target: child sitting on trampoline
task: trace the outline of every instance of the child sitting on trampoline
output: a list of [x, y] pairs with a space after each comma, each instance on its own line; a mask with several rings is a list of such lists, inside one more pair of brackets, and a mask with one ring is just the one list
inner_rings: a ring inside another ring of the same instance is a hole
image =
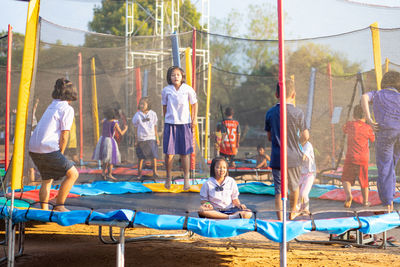
[[215, 219], [234, 219], [243, 218], [250, 219], [252, 216], [252, 212], [243, 204], [241, 204], [238, 197], [239, 193], [237, 185], [234, 179], [228, 175], [228, 164], [225, 158], [221, 157], [217, 157], [212, 160], [210, 167], [210, 178], [203, 184], [200, 192], [201, 206], [198, 213], [200, 217]]
[[104, 111], [105, 120], [104, 118], [102, 124], [102, 134], [99, 139], [94, 151], [92, 159], [96, 160], [100, 160], [102, 163], [102, 176], [104, 180], [110, 179], [114, 181], [118, 180], [112, 175], [113, 166], [121, 162], [121, 157], [118, 146], [117, 142], [114, 138], [115, 132], [118, 132], [121, 136], [125, 134], [128, 128], [126, 124], [122, 131], [119, 126], [116, 113], [114, 108], [109, 108]]
[[256, 167], [254, 168], [267, 168], [268, 166], [269, 160], [270, 162], [270, 158], [269, 156], [265, 154], [265, 150], [263, 146], [259, 144], [257, 147], [257, 151], [258, 153], [256, 157]]
[[344, 203], [344, 208], [350, 208], [352, 203], [351, 185], [352, 187], [354, 184], [357, 177], [360, 184], [364, 207], [370, 205], [368, 200], [369, 194], [368, 170], [369, 154], [369, 142], [375, 142], [375, 136], [372, 127], [366, 123], [366, 118], [363, 112], [361, 105], [355, 105], [353, 112], [354, 121], [350, 121], [345, 124], [343, 128], [344, 133], [347, 134], [347, 150], [343, 168], [342, 179], [343, 188], [346, 195], [346, 199]]
[[73, 165], [63, 154], [67, 145], [70, 131], [74, 116], [74, 110], [70, 105], [70, 101], [77, 101], [77, 93], [75, 88], [71, 82], [63, 78], [61, 78], [56, 81], [52, 95], [53, 100], [46, 110], [33, 132], [30, 139], [29, 146], [29, 154], [39, 171], [42, 179], [41, 187], [39, 193], [39, 197], [42, 209], [48, 210], [48, 204], [50, 195], [50, 191], [53, 180], [58, 180], [65, 176], [67, 177], [61, 184], [56, 200], [56, 204], [53, 210], [64, 212], [69, 210], [64, 207], [64, 203], [71, 188], [78, 178], [79, 174], [77, 170]]
[[157, 120], [158, 122], [157, 114], [151, 110], [148, 97], [140, 98], [139, 105], [139, 110], [132, 119], [132, 122], [134, 126], [134, 145], [136, 149], [137, 156], [139, 160], [138, 167], [138, 178], [141, 179], [142, 177], [142, 172], [143, 162], [145, 159], [149, 159], [153, 161], [153, 177], [158, 178], [157, 169], [158, 147], [159, 143], [159, 139], [157, 129]]

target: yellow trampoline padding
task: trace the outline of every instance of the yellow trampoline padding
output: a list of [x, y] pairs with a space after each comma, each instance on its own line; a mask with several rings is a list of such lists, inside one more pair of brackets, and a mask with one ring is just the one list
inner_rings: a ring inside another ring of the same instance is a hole
[[21, 71], [21, 75], [19, 88], [15, 130], [14, 145], [12, 164], [12, 168], [11, 189], [14, 190], [21, 189], [22, 185], [23, 169], [26, 125], [28, 105], [30, 90], [34, 69], [36, 52], [37, 34], [37, 28], [39, 16], [40, 0], [33, 0], [29, 2], [26, 26], [26, 31], [24, 45], [23, 57]]
[[191, 187], [188, 191], [184, 191], [183, 189], [183, 185], [171, 184], [171, 188], [169, 190], [164, 187], [164, 183], [153, 183], [149, 184], [143, 184], [144, 186], [148, 188], [154, 192], [164, 192], [173, 193], [192, 192], [200, 192], [201, 186], [202, 185], [191, 185]]

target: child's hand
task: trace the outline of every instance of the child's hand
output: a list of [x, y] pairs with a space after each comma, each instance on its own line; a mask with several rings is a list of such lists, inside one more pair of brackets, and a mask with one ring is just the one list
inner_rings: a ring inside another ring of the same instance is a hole
[[238, 208], [242, 210], [246, 210], [247, 208], [245, 204], [239, 204]]
[[202, 208], [212, 210], [213, 208], [213, 207], [209, 202], [207, 202], [201, 205], [204, 207]]
[[138, 142], [135, 138], [134, 145], [136, 148], [138, 146]]
[[124, 131], [128, 129], [128, 126], [126, 124], [124, 127]]
[[156, 142], [159, 147], [160, 144], [160, 140], [158, 139], [156, 139]]
[[374, 132], [378, 132], [379, 130], [379, 124], [375, 122], [370, 118], [368, 118], [367, 121], [368, 124], [372, 126]]

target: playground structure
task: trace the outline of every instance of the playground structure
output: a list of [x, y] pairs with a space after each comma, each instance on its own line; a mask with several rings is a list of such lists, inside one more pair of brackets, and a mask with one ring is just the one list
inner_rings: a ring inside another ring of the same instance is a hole
[[[165, 71], [172, 63], [176, 54], [187, 74], [188, 83], [196, 83], [200, 105], [200, 115], [204, 114], [205, 119], [212, 118], [214, 123], [221, 119], [220, 106], [233, 105], [236, 116], [242, 125], [244, 141], [254, 152], [256, 143], [265, 143], [265, 135], [254, 135], [262, 128], [265, 111], [277, 102], [274, 97], [278, 74], [278, 42], [274, 40], [251, 40], [211, 34], [205, 29], [184, 33], [164, 34], [163, 24], [157, 24], [156, 36], [133, 36], [134, 30], [129, 22], [135, 16], [127, 10], [127, 37], [119, 37], [74, 30], [41, 19], [37, 29], [40, 33], [40, 40], [35, 36], [30, 40], [38, 46], [32, 53], [36, 53], [36, 61], [31, 61], [34, 72], [30, 89], [20, 87], [19, 91], [28, 89], [28, 94], [26, 123], [17, 120], [17, 126], [25, 128], [24, 142], [16, 138], [14, 151], [18, 147], [25, 152], [31, 129], [32, 104], [36, 98], [41, 99], [36, 114], [38, 120], [49, 103], [52, 84], [59, 76], [67, 76], [79, 89], [79, 101], [75, 102], [77, 135], [80, 161], [84, 162], [89, 160], [99, 134], [99, 124], [103, 110], [117, 102], [123, 109], [128, 119], [134, 114], [139, 96], [148, 96], [153, 104], [153, 108], [161, 118], [160, 94], [165, 78]], [[311, 130], [311, 141], [316, 149], [318, 170], [335, 169], [339, 166], [344, 142], [341, 130], [344, 123], [351, 118], [352, 107], [357, 103], [362, 92], [379, 88], [380, 73], [398, 68], [395, 62], [400, 62], [399, 55], [395, 46], [389, 44], [398, 33], [400, 29], [379, 29], [376, 24], [371, 27], [340, 35], [302, 40], [286, 40], [286, 75], [294, 80], [297, 94], [296, 105], [304, 111]], [[141, 213], [129, 212], [125, 219], [117, 216], [104, 219], [101, 213], [92, 218], [90, 212], [85, 211], [83, 216], [77, 210], [69, 215], [77, 217], [77, 224], [89, 218], [100, 225], [117, 225], [121, 230], [134, 224], [153, 227], [151, 219], [140, 220]], [[232, 223], [233, 235], [258, 227], [269, 239], [271, 235], [266, 229], [272, 224], [269, 216], [258, 220], [248, 221], [242, 228]], [[54, 213], [42, 212], [35, 214], [35, 202], [30, 210], [16, 211], [15, 215], [39, 221], [53, 220]], [[213, 145], [213, 140], [207, 137], [211, 124], [205, 122], [203, 138], [199, 142], [203, 148], [202, 157], [211, 158], [212, 154], [206, 143]], [[267, 65], [266, 69], [256, 70], [257, 65], [246, 54], [254, 50], [266, 56], [262, 62]], [[186, 216], [177, 216], [175, 225], [161, 225], [161, 229], [170, 227], [174, 229], [198, 219]], [[27, 191], [26, 159], [21, 177], [11, 185], [13, 190], [22, 187]], [[300, 57], [305, 51], [316, 52], [326, 51], [326, 58], [320, 61]], [[379, 230], [387, 230], [399, 224], [395, 215], [391, 214], [387, 225]], [[382, 65], [376, 45], [376, 33], [378, 29], [381, 36], [380, 57], [389, 59]], [[205, 227], [195, 230], [190, 223], [187, 229], [206, 236], [213, 236], [214, 232], [204, 232]], [[10, 103], [13, 108], [18, 104], [17, 94], [12, 93]], [[174, 41], [179, 40], [179, 52], [173, 55]], [[311, 231], [311, 222], [307, 221], [304, 232]], [[157, 1], [157, 8], [163, 9], [163, 1]], [[162, 11], [156, 14], [157, 21], [162, 20]], [[342, 228], [356, 228], [353, 222]], [[116, 210], [124, 208], [122, 204], [111, 208]], [[7, 218], [10, 214], [3, 208], [3, 216]], [[71, 40], [82, 40], [77, 44], [70, 44]], [[214, 225], [214, 222], [201, 221], [201, 223]], [[18, 91], [14, 83], [12, 92]], [[118, 251], [123, 254], [123, 244]], [[24, 162], [23, 152], [19, 159]], [[374, 164], [373, 153], [370, 162]], [[131, 145], [126, 139], [127, 148]], [[121, 233], [121, 245], [124, 237]], [[362, 230], [369, 231], [367, 226]], [[332, 58], [332, 62], [325, 61]]]

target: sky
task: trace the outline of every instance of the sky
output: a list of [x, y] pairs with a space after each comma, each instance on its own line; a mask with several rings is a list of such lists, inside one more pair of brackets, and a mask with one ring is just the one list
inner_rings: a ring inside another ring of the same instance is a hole
[[[400, 0], [284, 0], [283, 4], [286, 16], [285, 21], [285, 39], [307, 38], [331, 35], [347, 32], [367, 27], [375, 21], [379, 22], [379, 27], [384, 28], [400, 28]], [[41, 5], [40, 16], [52, 22], [68, 27], [87, 30], [87, 26], [93, 15], [93, 7], [100, 4], [100, 0], [41, 0]], [[2, 0], [2, 7], [0, 13], [0, 30], [6, 30], [8, 23], [12, 25], [15, 32], [24, 33], [27, 8], [27, 2], [13, 0]], [[240, 0], [209, 0], [210, 4], [210, 13], [211, 19], [215, 18], [222, 19], [227, 16], [232, 9], [240, 11], [246, 9], [249, 4], [263, 4], [276, 5], [276, 0], [254, 0], [250, 1]], [[201, 0], [192, 0], [193, 3], [201, 10]], [[356, 4], [356, 1], [371, 4], [365, 5]], [[386, 8], [372, 5], [389, 6], [393, 8]], [[209, 31], [213, 32], [212, 27]], [[238, 34], [240, 37], [240, 30]]]

